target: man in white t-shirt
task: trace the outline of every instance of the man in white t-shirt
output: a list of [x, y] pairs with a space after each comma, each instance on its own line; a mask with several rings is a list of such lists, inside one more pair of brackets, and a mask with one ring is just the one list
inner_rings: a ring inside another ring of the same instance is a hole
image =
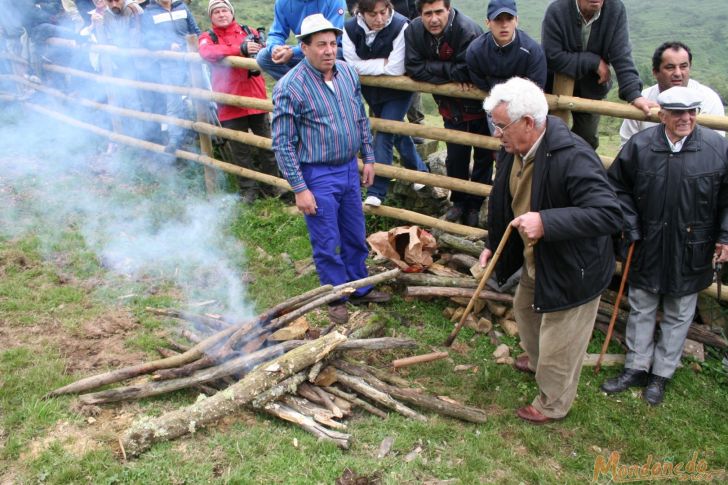
[[[652, 58], [653, 74], [658, 83], [643, 90], [642, 95], [649, 100], [656, 101], [660, 92], [675, 86], [688, 87], [700, 93], [702, 100], [701, 113], [720, 116], [725, 116], [724, 106], [718, 94], [710, 88], [690, 78], [690, 71], [692, 64], [692, 54], [688, 46], [680, 42], [673, 41], [664, 43], [657, 48]], [[657, 124], [653, 122], [625, 119], [620, 129], [621, 146], [625, 144], [630, 137], [636, 133]], [[726, 132], [715, 130], [719, 135], [724, 136]]]

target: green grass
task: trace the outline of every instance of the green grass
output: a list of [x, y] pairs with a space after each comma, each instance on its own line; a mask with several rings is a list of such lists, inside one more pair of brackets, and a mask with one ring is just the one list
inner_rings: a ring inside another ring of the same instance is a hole
[[[618, 372], [608, 368], [599, 377], [584, 369], [576, 402], [566, 421], [537, 428], [515, 418], [514, 409], [531, 401], [538, 389], [531, 377], [493, 363], [491, 341], [466, 329], [457, 337], [461, 351], [451, 351], [451, 359], [409, 368], [401, 373], [435, 395], [444, 395], [486, 409], [491, 417], [485, 425], [473, 425], [429, 414], [427, 424], [392, 415], [386, 421], [357, 413], [348, 423], [355, 440], [351, 451], [342, 451], [280, 421], [261, 415], [245, 414], [187, 438], [157, 446], [134, 461], [122, 463], [114, 453], [116, 433], [108, 432], [97, 437], [101, 445], [87, 452], [71, 451], [63, 441], [51, 441], [31, 456], [26, 450], [57, 428], [60, 422], [67, 422], [82, 434], [95, 432], [71, 406], [73, 397], [41, 400], [44, 393], [75, 378], [66, 374], [63, 356], [52, 344], [39, 353], [32, 343], [0, 351], [0, 427], [4, 441], [0, 451], [0, 474], [9, 473], [20, 483], [333, 483], [347, 467], [361, 475], [380, 476], [383, 484], [418, 483], [434, 478], [457, 479], [461, 483], [583, 483], [591, 478], [595, 457], [619, 450], [623, 464], [641, 464], [650, 454], [661, 460], [687, 461], [695, 450], [715, 469], [728, 465], [728, 421], [728, 387], [716, 361], [705, 365], [706, 372], [696, 373], [687, 366], [679, 370], [662, 406], [649, 409], [636, 392], [608, 398], [597, 390], [601, 380]], [[61, 267], [42, 260], [33, 238], [0, 241], [3, 268], [2, 289], [33, 287], [31, 292], [0, 298], [3, 324], [22, 325], [29, 319], [44, 322], [61, 315], [69, 330], [105, 310], [118, 296], [138, 291], [139, 296], [122, 301], [141, 322], [140, 330], [126, 341], [130, 349], [148, 351], [151, 359], [162, 323], [142, 310], [147, 306], [175, 305], [173, 291], [144, 296], [143, 281], [104, 291], [83, 289], [83, 275], [89, 271], [86, 264]], [[281, 202], [268, 200], [240, 209], [230, 230], [245, 243], [248, 253], [246, 269], [253, 277], [248, 291], [260, 310], [318, 284], [315, 274], [297, 278], [288, 262], [278, 256], [285, 250], [295, 261], [311, 256], [302, 219], [283, 210]], [[420, 344], [417, 354], [438, 349], [452, 326], [441, 316], [446, 302], [406, 302], [396, 295], [392, 302], [376, 309], [376, 317], [384, 319], [387, 334], [416, 338]], [[193, 401], [194, 392], [182, 392], [134, 403], [103, 406], [107, 413], [158, 414]], [[360, 356], [384, 367], [394, 358], [408, 354], [402, 351]], [[395, 438], [393, 454], [381, 460], [375, 457], [380, 443], [387, 435]], [[457, 364], [477, 364], [477, 373], [452, 371]], [[75, 284], [61, 283], [58, 273], [73, 275]], [[423, 450], [409, 463], [403, 458], [418, 446]], [[601, 337], [595, 337], [589, 351], [596, 351], [601, 345]], [[251, 253], [259, 245], [271, 258]], [[22, 266], [16, 261], [21, 254], [27, 263]], [[63, 263], [75, 262], [74, 257], [64, 257]], [[506, 340], [514, 349], [517, 340]]]

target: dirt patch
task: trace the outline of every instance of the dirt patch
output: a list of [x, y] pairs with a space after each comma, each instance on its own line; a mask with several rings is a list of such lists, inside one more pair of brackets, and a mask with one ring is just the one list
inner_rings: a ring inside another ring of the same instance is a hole
[[92, 451], [104, 448], [116, 448], [117, 438], [122, 431], [130, 426], [137, 412], [131, 412], [123, 406], [122, 408], [102, 409], [96, 417], [86, 417], [84, 422], [78, 423], [72, 423], [68, 421], [59, 421], [41, 437], [37, 437], [28, 444], [27, 451], [21, 455], [21, 461], [33, 460], [50, 447], [57, 443], [70, 455], [79, 458]]
[[32, 351], [42, 352], [49, 348], [56, 347], [67, 362], [66, 372], [71, 373], [85, 373], [109, 367], [119, 367], [143, 361], [146, 357], [143, 352], [130, 352], [124, 343], [140, 327], [135, 319], [128, 311], [116, 308], [109, 311], [89, 321], [82, 323], [78, 330], [71, 330], [54, 320], [42, 325], [22, 326], [12, 326], [0, 324], [0, 339], [6, 349], [24, 347]]

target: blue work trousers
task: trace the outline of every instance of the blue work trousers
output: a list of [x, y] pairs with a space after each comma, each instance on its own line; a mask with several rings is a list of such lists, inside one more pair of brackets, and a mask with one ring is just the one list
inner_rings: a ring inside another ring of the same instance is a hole
[[[379, 163], [391, 165], [393, 160], [393, 149], [395, 145], [400, 154], [403, 163], [406, 168], [427, 172], [428, 170], [418, 153], [411, 137], [391, 134], [379, 131], [376, 135], [374, 146], [375, 161]], [[402, 121], [409, 108], [412, 97], [410, 93], [401, 97], [383, 102], [369, 105], [375, 117], [385, 120]], [[386, 197], [390, 178], [376, 176], [374, 183], [368, 190], [367, 195], [373, 195], [383, 201]]]
[[[368, 255], [360, 186], [360, 178], [356, 158], [342, 165], [314, 164], [301, 164], [302, 174], [308, 188], [314, 195], [317, 206], [316, 214], [305, 217], [313, 252], [313, 258], [322, 285], [331, 284], [335, 286], [367, 277], [368, 271], [365, 262]], [[373, 286], [367, 286], [356, 290], [354, 296], [363, 296], [371, 290]]]

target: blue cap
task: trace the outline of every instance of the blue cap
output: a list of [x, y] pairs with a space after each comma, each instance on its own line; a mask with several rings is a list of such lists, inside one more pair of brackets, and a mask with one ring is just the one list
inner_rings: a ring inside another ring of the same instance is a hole
[[488, 5], [487, 14], [487, 19], [492, 20], [502, 13], [507, 13], [513, 16], [517, 16], [517, 12], [515, 0], [491, 0]]

